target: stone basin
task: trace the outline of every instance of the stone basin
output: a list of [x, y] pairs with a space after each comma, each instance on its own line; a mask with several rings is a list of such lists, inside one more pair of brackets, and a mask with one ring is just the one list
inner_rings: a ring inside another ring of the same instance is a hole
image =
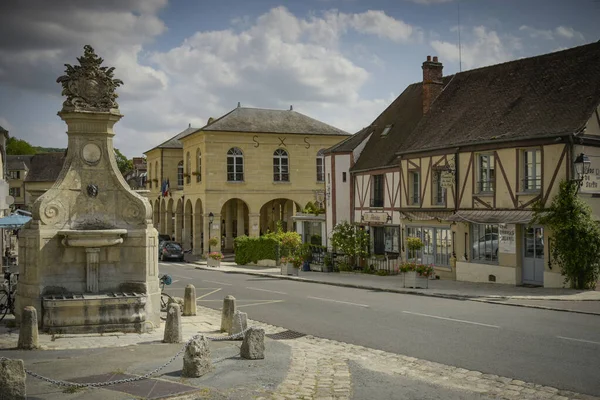
[[123, 236], [127, 234], [127, 229], [110, 229], [88, 230], [66, 229], [68, 230], [59, 230], [57, 234], [64, 237], [62, 244], [67, 247], [80, 247], [93, 248], [111, 246], [123, 243]]

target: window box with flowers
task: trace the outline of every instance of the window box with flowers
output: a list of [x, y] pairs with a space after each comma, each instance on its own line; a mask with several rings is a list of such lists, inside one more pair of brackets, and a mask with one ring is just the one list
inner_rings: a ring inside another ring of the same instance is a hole
[[403, 274], [404, 288], [428, 288], [429, 277], [433, 276], [434, 272], [433, 266], [429, 265], [420, 264], [413, 262], [407, 262], [400, 265], [399, 270]]
[[292, 255], [288, 256], [281, 257], [281, 275], [288, 275], [299, 276], [299, 270], [302, 265], [304, 261], [303, 257], [299, 255]]
[[207, 266], [212, 267], [220, 267], [221, 260], [224, 258], [223, 254], [219, 252], [209, 252], [207, 256]]

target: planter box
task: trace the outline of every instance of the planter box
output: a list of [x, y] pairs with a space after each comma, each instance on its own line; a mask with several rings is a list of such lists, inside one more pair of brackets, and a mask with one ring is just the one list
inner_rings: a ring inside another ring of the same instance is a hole
[[428, 288], [428, 278], [421, 276], [415, 271], [411, 271], [403, 273], [404, 288]]
[[299, 269], [301, 268], [296, 268], [291, 264], [282, 264], [281, 267], [281, 275], [287, 275], [298, 276], [299, 274]]
[[220, 267], [221, 260], [216, 260], [209, 257], [207, 259], [207, 266], [211, 267], [215, 267], [216, 268]]

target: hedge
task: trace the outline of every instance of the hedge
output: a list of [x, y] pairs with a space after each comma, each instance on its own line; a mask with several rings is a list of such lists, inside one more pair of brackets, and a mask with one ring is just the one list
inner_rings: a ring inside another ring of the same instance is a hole
[[260, 260], [270, 259], [271, 260], [276, 260], [277, 249], [278, 241], [274, 238], [266, 236], [255, 237], [239, 236], [234, 239], [235, 251], [235, 262], [239, 265], [244, 265], [251, 262], [256, 263]]

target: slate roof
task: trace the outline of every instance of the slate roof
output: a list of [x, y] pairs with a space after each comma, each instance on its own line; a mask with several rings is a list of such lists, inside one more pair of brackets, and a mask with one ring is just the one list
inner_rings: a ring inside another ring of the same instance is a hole
[[251, 132], [252, 133], [273, 133], [296, 134], [336, 135], [345, 136], [350, 134], [332, 126], [324, 123], [292, 110], [278, 110], [242, 107], [238, 107], [201, 129], [203, 131]]
[[31, 159], [34, 155], [7, 155], [7, 170], [9, 171], [24, 170], [28, 170], [30, 166]]
[[350, 136], [339, 143], [325, 150], [323, 154], [338, 153], [342, 153], [351, 152], [367, 138], [372, 132], [372, 128], [369, 126]]
[[198, 131], [198, 128], [188, 127], [188, 128], [162, 143], [145, 152], [145, 154], [155, 149], [160, 148], [183, 148], [183, 146], [179, 139], [192, 133]]
[[64, 152], [60, 152], [40, 153], [32, 156], [30, 163], [30, 169], [24, 182], [54, 182], [58, 177], [62, 169], [66, 155], [66, 151]]
[[510, 140], [571, 134], [581, 131], [600, 103], [600, 41], [590, 44], [552, 53], [458, 73], [454, 77], [433, 104], [431, 110], [420, 122], [413, 132], [410, 139], [400, 149], [399, 153], [502, 140]]

